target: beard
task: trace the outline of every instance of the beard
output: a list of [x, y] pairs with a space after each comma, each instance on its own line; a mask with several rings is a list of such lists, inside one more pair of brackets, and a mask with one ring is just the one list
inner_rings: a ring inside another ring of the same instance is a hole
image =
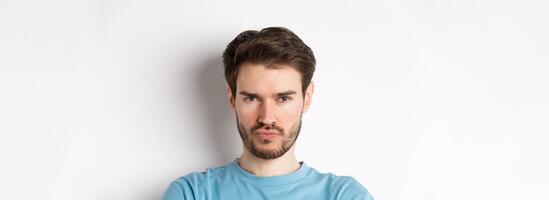
[[[287, 132], [282, 128], [272, 124], [271, 125], [260, 123], [256, 125], [248, 132], [243, 125], [239, 121], [238, 116], [236, 116], [237, 125], [239, 133], [244, 144], [248, 151], [257, 157], [266, 160], [279, 158], [283, 155], [293, 146], [299, 135], [301, 127], [301, 121], [302, 115], [297, 122], [292, 125], [291, 129]], [[278, 131], [280, 139], [280, 144], [273, 149], [263, 149], [259, 146], [271, 144], [276, 145], [274, 139], [275, 141], [278, 137], [271, 139], [264, 139], [258, 142], [258, 141], [254, 139], [257, 134], [255, 130], [262, 129], [262, 128], [268, 130], [273, 129]]]

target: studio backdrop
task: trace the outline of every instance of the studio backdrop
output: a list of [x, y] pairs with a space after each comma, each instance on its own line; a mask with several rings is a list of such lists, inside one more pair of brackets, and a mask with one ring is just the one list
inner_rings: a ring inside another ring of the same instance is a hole
[[303, 124], [296, 148], [297, 158], [320, 171], [355, 177], [377, 200], [482, 200], [549, 199], [549, 38], [549, 5], [547, 1], [474, 0], [456, 1], [441, 0], [339, 1], [152, 1], [97, 0], [11, 1], [0, 2], [0, 199], [97, 200], [159, 200], [170, 182], [188, 173], [226, 164], [239, 156], [242, 148], [234, 116], [228, 106], [221, 56], [226, 45], [241, 31], [281, 25], [295, 32], [312, 48], [317, 59], [316, 71], [313, 78], [316, 87], [311, 108], [303, 117]]

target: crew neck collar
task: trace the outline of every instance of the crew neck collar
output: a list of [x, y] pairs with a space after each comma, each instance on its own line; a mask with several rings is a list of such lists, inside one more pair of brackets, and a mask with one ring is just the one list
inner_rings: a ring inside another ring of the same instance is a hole
[[238, 163], [238, 158], [235, 158], [229, 165], [230, 168], [235, 171], [241, 177], [252, 183], [265, 186], [284, 185], [295, 182], [300, 180], [306, 176], [310, 170], [310, 167], [303, 161], [299, 162], [301, 166], [298, 170], [291, 172], [287, 174], [274, 176], [258, 176], [250, 173], [242, 168]]

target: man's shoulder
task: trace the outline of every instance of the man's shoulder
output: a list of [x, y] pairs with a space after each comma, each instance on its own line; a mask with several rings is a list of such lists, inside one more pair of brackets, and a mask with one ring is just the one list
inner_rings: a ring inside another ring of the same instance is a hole
[[356, 179], [351, 176], [345, 175], [339, 175], [329, 172], [320, 172], [314, 168], [311, 167], [311, 169], [313, 176], [316, 181], [326, 181], [335, 186], [341, 185], [340, 186], [352, 184], [357, 184], [361, 186], [361, 185]]
[[369, 192], [358, 180], [351, 176], [344, 175], [340, 176], [329, 172], [325, 173], [321, 173], [315, 170], [314, 171], [315, 176], [314, 180], [318, 182], [325, 182], [326, 186], [330, 191], [330, 193], [333, 193], [337, 195], [337, 199], [358, 199], [373, 200], [372, 196]]
[[163, 200], [181, 200], [196, 199], [200, 199], [200, 194], [204, 193], [208, 186], [203, 184], [215, 182], [216, 180], [227, 176], [227, 166], [222, 166], [218, 167], [214, 167], [208, 168], [203, 171], [197, 171], [189, 173], [176, 179], [171, 182], [168, 188], [164, 193]]
[[224, 165], [226, 166], [213, 167], [209, 167], [202, 171], [199, 171], [191, 172], [187, 174], [176, 179], [174, 182], [186, 183], [189, 184], [194, 185], [198, 184], [203, 183], [207, 180], [216, 179], [221, 178], [227, 176], [228, 165]]

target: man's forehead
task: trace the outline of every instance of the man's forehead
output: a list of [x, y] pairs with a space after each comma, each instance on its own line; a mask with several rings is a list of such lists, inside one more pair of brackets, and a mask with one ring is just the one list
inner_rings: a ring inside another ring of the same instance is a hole
[[257, 90], [267, 90], [271, 91], [282, 92], [290, 90], [296, 90], [301, 87], [301, 76], [299, 72], [292, 67], [288, 66], [283, 66], [275, 68], [269, 68], [264, 65], [260, 64], [246, 64], [241, 66], [239, 73], [237, 77], [237, 88], [240, 90], [253, 91], [260, 92]]
[[244, 72], [259, 73], [269, 73], [273, 74], [278, 73], [291, 73], [299, 75], [299, 73], [295, 68], [290, 65], [286, 64], [268, 65], [260, 63], [256, 63], [246, 62], [242, 64], [241, 64], [239, 68], [239, 75]]
[[301, 89], [301, 85], [293, 84], [286, 84], [288, 83], [282, 84], [238, 84], [237, 87], [237, 91], [242, 92], [258, 94], [266, 94], [285, 93], [295, 93], [299, 94]]
[[261, 64], [248, 64], [246, 65], [242, 65], [238, 73], [237, 80], [235, 80], [239, 83], [243, 83], [252, 82], [258, 84], [271, 84], [278, 85], [301, 83], [301, 75], [297, 70], [292, 67], [288, 66], [282, 66], [274, 68], [271, 68]]

